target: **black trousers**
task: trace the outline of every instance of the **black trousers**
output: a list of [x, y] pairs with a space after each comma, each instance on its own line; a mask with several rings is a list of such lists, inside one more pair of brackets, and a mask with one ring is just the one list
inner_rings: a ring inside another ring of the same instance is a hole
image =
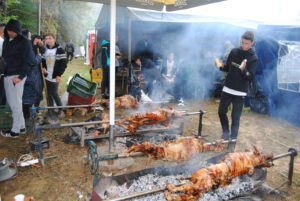
[[[67, 52], [67, 62], [72, 61], [74, 54], [73, 52]], [[70, 59], [68, 58], [71, 57]]]
[[27, 104], [23, 104], [23, 112], [24, 118], [25, 120], [30, 118], [30, 109], [32, 105]]
[[62, 106], [62, 103], [60, 98], [58, 92], [59, 83], [53, 82], [49, 82], [51, 81], [46, 80], [47, 90], [48, 94], [49, 106], [53, 106], [54, 104], [53, 100], [54, 100], [57, 106]]
[[2, 80], [4, 80], [2, 76], [1, 75], [0, 82], [0, 105], [5, 105], [6, 103], [6, 98], [4, 86], [4, 81]]
[[245, 99], [241, 96], [237, 96], [229, 94], [225, 92], [222, 92], [221, 97], [220, 103], [218, 111], [223, 133], [223, 137], [228, 138], [229, 134], [229, 123], [227, 115], [229, 105], [232, 103], [232, 111], [231, 116], [232, 120], [231, 129], [231, 137], [232, 139], [236, 139], [238, 134], [240, 118], [242, 112], [243, 106], [243, 99]]
[[106, 87], [107, 89], [108, 87], [108, 94], [109, 92], [110, 73], [110, 67], [106, 67], [108, 66], [102, 68], [103, 75], [102, 76], [101, 90], [101, 93], [102, 95], [105, 94]]

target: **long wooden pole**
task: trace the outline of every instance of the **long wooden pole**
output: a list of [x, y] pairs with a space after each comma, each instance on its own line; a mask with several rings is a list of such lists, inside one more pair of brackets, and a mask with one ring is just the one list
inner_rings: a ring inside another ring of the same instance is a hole
[[[40, 64], [40, 67], [41, 71], [44, 87], [45, 93], [45, 97], [47, 106], [49, 106], [48, 94], [47, 89], [46, 81], [43, 71], [42, 61]], [[40, 54], [39, 48], [37, 48], [37, 54]]]

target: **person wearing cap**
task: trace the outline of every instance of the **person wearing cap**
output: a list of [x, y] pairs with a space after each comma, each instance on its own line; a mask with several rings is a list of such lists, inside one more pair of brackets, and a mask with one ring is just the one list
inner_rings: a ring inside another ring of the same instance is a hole
[[[243, 109], [244, 97], [247, 95], [248, 83], [250, 81], [254, 78], [258, 61], [256, 53], [252, 46], [254, 43], [254, 33], [251, 31], [246, 31], [241, 38], [241, 47], [232, 49], [228, 57], [225, 66], [221, 60], [215, 60], [215, 65], [223, 71], [228, 72], [222, 91], [218, 112], [222, 128], [223, 133], [222, 138], [226, 140], [230, 138], [233, 139], [237, 139], [238, 132], [239, 128], [240, 117]], [[232, 110], [231, 137], [229, 134], [229, 122], [227, 116], [228, 108], [231, 103], [232, 105]], [[235, 146], [236, 142], [229, 144], [229, 150], [234, 151]]]
[[7, 65], [6, 71], [4, 74], [4, 85], [7, 101], [10, 107], [12, 114], [13, 121], [11, 130], [6, 132], [2, 133], [3, 136], [8, 137], [12, 137], [14, 138], [19, 137], [20, 132], [25, 131], [25, 123], [23, 115], [22, 106], [22, 100], [24, 85], [27, 75], [35, 64], [35, 59], [31, 44], [29, 40], [22, 35], [22, 27], [20, 22], [16, 20], [11, 19], [7, 24], [4, 31], [5, 39], [3, 45], [3, 50], [2, 55]]

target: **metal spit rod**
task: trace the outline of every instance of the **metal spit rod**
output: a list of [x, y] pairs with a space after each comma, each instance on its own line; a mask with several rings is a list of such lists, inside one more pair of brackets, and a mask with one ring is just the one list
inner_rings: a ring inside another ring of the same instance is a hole
[[[90, 125], [94, 124], [109, 123], [109, 120], [105, 120], [103, 121], [97, 121], [83, 122], [71, 123], [59, 124], [53, 125], [39, 126], [40, 129], [50, 129], [55, 128], [70, 127]], [[188, 113], [184, 113], [183, 116], [195, 115], [201, 113], [199, 112], [192, 112]], [[115, 120], [115, 122], [121, 121], [119, 120]]]
[[202, 113], [203, 114], [208, 113], [206, 111], [192, 112], [190, 112], [184, 113], [184, 110], [182, 116], [186, 116], [195, 115]]
[[[275, 160], [277, 160], [284, 157], [289, 156], [293, 154], [295, 154], [295, 152], [291, 151], [293, 152], [289, 152], [275, 156], [271, 159], [269, 159], [266, 161], [258, 165], [259, 166], [265, 163], [271, 162]], [[300, 151], [295, 151], [298, 152]]]
[[[156, 188], [151, 190], [135, 193], [125, 196], [120, 197], [107, 200], [108, 201], [120, 201], [129, 199], [137, 197], [144, 196], [150, 194], [152, 194], [166, 190], [168, 189], [166, 187], [162, 187], [160, 188]], [[273, 161], [284, 157], [289, 156], [293, 154], [295, 154], [295, 152], [289, 152], [287, 153], [278, 155], [273, 157], [273, 158], [266, 161], [264, 163]], [[184, 184], [185, 183], [183, 183], [175, 185], [175, 186], [179, 186]], [[297, 152], [299, 152], [298, 150]]]
[[47, 109], [66, 109], [71, 108], [69, 109], [74, 108], [81, 108], [92, 107], [96, 107], [101, 108], [102, 111], [103, 109], [104, 108], [100, 105], [72, 105], [68, 106], [56, 106], [40, 107], [32, 107], [32, 111], [34, 109], [44, 110]]
[[[142, 156], [146, 155], [140, 152], [135, 152], [137, 153], [130, 154], [130, 155], [122, 153], [123, 154], [119, 154], [103, 155], [98, 157], [100, 161], [101, 160], [111, 160], [120, 158], [135, 157]], [[222, 144], [227, 144], [232, 142], [236, 142], [236, 139], [231, 140], [223, 141]], [[213, 142], [209, 143], [205, 143], [205, 145], [215, 145], [218, 143], [216, 142]]]

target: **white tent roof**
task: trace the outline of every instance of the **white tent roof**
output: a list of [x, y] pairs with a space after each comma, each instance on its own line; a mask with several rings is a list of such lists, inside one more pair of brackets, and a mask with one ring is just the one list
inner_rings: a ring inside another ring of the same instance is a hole
[[[191, 8], [199, 6], [201, 6], [218, 2], [224, 1], [226, 0], [116, 0], [116, 5], [119, 6], [132, 7], [145, 9], [161, 11], [166, 8], [166, 11], [172, 11]], [[101, 3], [105, 4], [110, 5], [111, 1], [112, 0], [63, 0], [66, 1], [80, 1], [97, 3]]]
[[[186, 23], [209, 22], [221, 22], [230, 24], [243, 27], [253, 28], [255, 29], [259, 23], [253, 20], [245, 20], [236, 18], [222, 17], [205, 16], [174, 13], [167, 12], [153, 11], [146, 10], [133, 8], [121, 7], [117, 7], [117, 24], [123, 24], [129, 18], [132, 20], [142, 21], [161, 22], [177, 22]], [[110, 10], [109, 5], [104, 5], [101, 10], [101, 12], [97, 21], [95, 27], [99, 29], [109, 26]]]

